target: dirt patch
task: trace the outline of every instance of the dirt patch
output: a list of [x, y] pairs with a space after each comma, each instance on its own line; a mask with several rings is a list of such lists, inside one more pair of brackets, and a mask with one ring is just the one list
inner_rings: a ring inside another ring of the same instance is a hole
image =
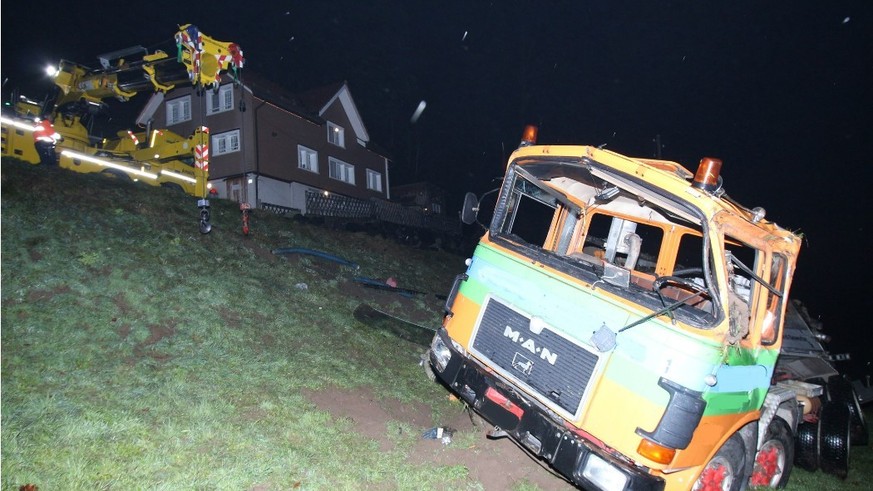
[[124, 317], [130, 315], [133, 310], [132, 306], [130, 304], [127, 300], [125, 295], [123, 292], [119, 292], [111, 299], [119, 311], [121, 316]]
[[269, 262], [276, 262], [278, 258], [273, 254], [271, 250], [264, 247], [259, 244], [259, 243], [251, 241], [242, 241], [242, 245], [246, 248], [253, 252], [255, 256], [262, 260]]
[[25, 241], [30, 259], [34, 262], [37, 262], [43, 259], [44, 255], [39, 251], [37, 249], [39, 246], [47, 241], [46, 237], [40, 237], [31, 238]]
[[116, 331], [119, 337], [123, 340], [127, 339], [131, 331], [131, 327], [130, 324], [123, 324], [122, 326], [118, 327]]
[[148, 338], [138, 345], [143, 347], [156, 344], [165, 338], [174, 336], [176, 332], [176, 327], [175, 323], [171, 323], [171, 324], [164, 326], [152, 324], [148, 326], [150, 334]]
[[[508, 439], [490, 440], [485, 436], [486, 426], [475, 426], [467, 411], [460, 408], [456, 413], [451, 415], [439, 425], [453, 428], [459, 432], [480, 432], [481, 438], [467, 448], [463, 447], [455, 440], [445, 446], [441, 441], [421, 438], [410, 451], [409, 462], [415, 464], [463, 465], [469, 470], [470, 478], [481, 483], [486, 491], [504, 491], [521, 482], [530, 483], [545, 491], [552, 491], [574, 489], [569, 483], [551, 474]], [[334, 388], [320, 391], [305, 390], [303, 394], [320, 409], [328, 412], [338, 418], [347, 418], [354, 422], [357, 431], [365, 437], [377, 441], [382, 450], [390, 450], [394, 444], [386, 434], [388, 421], [407, 423], [421, 433], [433, 426], [430, 410], [424, 405], [403, 404], [395, 400], [377, 398], [371, 388], [339, 389]]]
[[241, 314], [226, 307], [222, 306], [218, 308], [218, 312], [222, 320], [224, 325], [233, 329], [237, 329], [241, 328], [241, 324], [242, 318]]
[[69, 293], [73, 290], [67, 285], [63, 285], [49, 290], [39, 289], [30, 291], [27, 296], [27, 301], [32, 303], [34, 302], [47, 301], [51, 299], [56, 295]]
[[382, 450], [389, 450], [394, 447], [391, 440], [386, 434], [386, 424], [390, 421], [398, 421], [405, 422], [417, 428], [426, 428], [431, 426], [429, 409], [422, 405], [418, 407], [393, 401], [380, 401], [370, 388], [348, 389], [331, 389], [318, 391], [306, 390], [302, 393], [320, 409], [331, 413], [334, 417], [347, 418], [353, 422], [357, 431], [366, 437], [377, 441]]
[[128, 362], [134, 364], [141, 358], [148, 357], [160, 362], [164, 362], [173, 359], [171, 355], [155, 350], [154, 346], [162, 340], [166, 338], [176, 335], [176, 321], [171, 321], [166, 325], [159, 325], [153, 324], [148, 326], [149, 332], [148, 338], [134, 346], [133, 351], [134, 357]]

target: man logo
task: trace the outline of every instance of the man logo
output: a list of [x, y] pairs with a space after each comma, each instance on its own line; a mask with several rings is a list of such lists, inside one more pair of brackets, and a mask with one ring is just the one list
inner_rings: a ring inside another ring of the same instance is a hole
[[513, 330], [510, 326], [506, 325], [503, 335], [514, 342], [534, 355], [538, 355], [542, 359], [554, 366], [556, 362], [559, 354], [551, 352], [548, 348], [537, 346], [534, 339], [525, 339], [520, 336], [520, 332]]

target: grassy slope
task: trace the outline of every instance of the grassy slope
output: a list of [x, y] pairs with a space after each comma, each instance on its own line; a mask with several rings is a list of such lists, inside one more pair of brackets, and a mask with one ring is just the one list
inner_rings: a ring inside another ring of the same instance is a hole
[[[390, 452], [358, 433], [351, 418], [333, 419], [302, 396], [300, 391], [369, 386], [378, 395], [429, 407], [434, 423], [454, 409], [442, 388], [428, 382], [417, 363], [421, 348], [364, 328], [351, 314], [368, 291], [350, 280], [355, 274], [379, 279], [394, 276], [402, 287], [444, 295], [463, 266], [463, 258], [441, 252], [412, 249], [375, 236], [347, 232], [262, 213], [255, 214], [250, 238], [240, 234], [239, 210], [230, 203], [213, 200], [213, 233], [200, 236], [194, 199], [163, 190], [3, 160], [2, 167], [2, 488], [11, 490], [32, 482], [44, 489], [382, 489], [478, 488], [463, 465], [412, 464], [408, 454], [418, 432], [397, 430]], [[853, 469], [847, 482], [797, 470], [788, 489], [860, 489], [873, 478], [870, 449], [853, 450]], [[434, 295], [410, 297], [382, 296], [380, 308], [434, 327], [440, 323], [441, 303]], [[278, 247], [306, 247], [335, 254], [361, 265], [355, 270], [310, 257], [279, 257], [269, 252]]]
[[[422, 348], [365, 329], [351, 315], [361, 300], [352, 295], [364, 288], [350, 280], [356, 275], [378, 278], [395, 277], [401, 287], [444, 294], [463, 267], [463, 257], [405, 247], [380, 237], [344, 232], [263, 213], [254, 216], [251, 237], [240, 234], [240, 211], [229, 202], [213, 201], [213, 233], [202, 236], [197, 230], [197, 209], [192, 198], [151, 187], [4, 161], [2, 167], [2, 477], [5, 490], [31, 481], [46, 489], [194, 489], [245, 489], [260, 485], [267, 489], [288, 489], [296, 486], [353, 488], [384, 482], [404, 489], [447, 480], [463, 484], [464, 467], [432, 468], [407, 464], [402, 451], [379, 455], [372, 443], [356, 435], [352, 421], [333, 421], [300, 396], [300, 390], [368, 385], [387, 397], [429, 404], [435, 417], [447, 409], [445, 391], [427, 381], [418, 363]], [[407, 298], [397, 295], [380, 307], [435, 327], [440, 324], [441, 302], [433, 295]], [[358, 271], [310, 256], [275, 256], [271, 249], [294, 246], [329, 252], [359, 264]]]

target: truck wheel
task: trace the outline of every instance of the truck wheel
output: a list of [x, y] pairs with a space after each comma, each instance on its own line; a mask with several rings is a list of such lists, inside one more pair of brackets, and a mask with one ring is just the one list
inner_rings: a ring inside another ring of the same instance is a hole
[[815, 472], [819, 467], [820, 443], [820, 426], [819, 422], [801, 422], [798, 426], [795, 441], [795, 464], [799, 467], [810, 472]]
[[792, 469], [794, 460], [794, 442], [788, 424], [780, 418], [776, 417], [770, 423], [760, 449], [756, 454], [754, 466], [749, 485], [754, 486], [761, 486], [775, 488], [781, 488], [785, 487]]
[[745, 456], [744, 447], [741, 437], [735, 433], [730, 437], [706, 465], [692, 488], [695, 491], [737, 491], [741, 489], [744, 481], [743, 470], [745, 466]]
[[851, 441], [853, 445], [867, 445], [869, 441], [868, 427], [865, 416], [856, 392], [850, 381], [843, 376], [834, 376], [828, 381], [827, 388], [827, 393], [829, 401], [844, 402], [847, 406], [850, 413], [851, 427]]
[[822, 406], [820, 417], [820, 466], [823, 471], [843, 479], [847, 476], [848, 470], [849, 453], [851, 442], [851, 416], [847, 405], [841, 402], [831, 401]]

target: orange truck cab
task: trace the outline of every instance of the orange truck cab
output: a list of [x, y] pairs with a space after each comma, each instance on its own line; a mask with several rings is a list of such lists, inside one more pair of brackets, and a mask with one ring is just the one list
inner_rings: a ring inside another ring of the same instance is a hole
[[[703, 158], [695, 174], [676, 162], [628, 157], [593, 146], [535, 145], [535, 128], [529, 128], [519, 148], [509, 158], [490, 224], [448, 296], [443, 325], [434, 337], [428, 355], [431, 373], [492, 424], [491, 437], [511, 437], [578, 487], [587, 489], [626, 490], [742, 489], [749, 483], [777, 487], [786, 483], [795, 459], [795, 435], [813, 412], [808, 406], [822, 398], [824, 386], [788, 377], [777, 370], [789, 292], [801, 238], [766, 219], [762, 208], [747, 209], [729, 198], [723, 189], [718, 158]], [[461, 217], [467, 223], [475, 222], [478, 199], [469, 193]], [[848, 431], [847, 404], [833, 404], [837, 426]]]

